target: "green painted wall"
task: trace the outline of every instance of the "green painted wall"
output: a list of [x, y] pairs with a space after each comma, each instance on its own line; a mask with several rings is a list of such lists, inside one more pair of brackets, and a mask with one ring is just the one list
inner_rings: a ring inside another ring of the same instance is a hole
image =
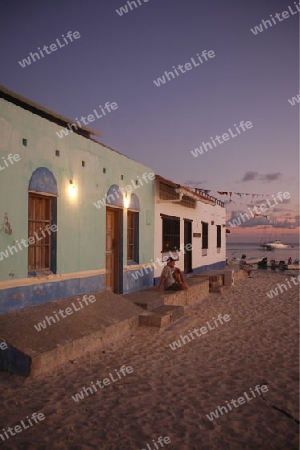
[[[54, 174], [58, 185], [57, 216], [58, 231], [57, 238], [57, 274], [101, 269], [105, 269], [105, 206], [98, 209], [92, 204], [103, 198], [111, 185], [115, 184], [124, 188], [139, 176], [153, 172], [151, 169], [97, 143], [73, 133], [60, 139], [56, 134], [62, 127], [53, 123], [0, 98], [0, 165], [4, 166], [2, 157], [6, 160], [9, 153], [20, 155], [21, 160], [0, 171], [0, 230], [6, 212], [12, 229], [12, 235], [0, 231], [0, 251], [6, 250], [8, 245], [12, 246], [15, 240], [28, 239], [28, 187], [32, 173], [39, 167], [46, 167]], [[140, 263], [149, 262], [153, 257], [154, 221], [154, 181], [150, 181], [134, 191], [139, 197], [141, 209], [140, 214]], [[27, 249], [23, 250], [0, 261], [0, 281], [27, 278]], [[123, 263], [127, 264], [127, 249], [126, 214], [124, 210], [124, 222]], [[71, 200], [69, 194], [69, 179], [74, 181], [78, 194], [76, 200]], [[22, 138], [27, 139], [27, 146], [22, 145]], [[60, 150], [60, 157], [55, 156], [55, 150]], [[146, 225], [146, 216], [150, 217], [150, 224]], [[81, 167], [84, 160], [86, 167]], [[106, 167], [106, 175], [102, 172]], [[125, 180], [120, 180], [122, 174]]]

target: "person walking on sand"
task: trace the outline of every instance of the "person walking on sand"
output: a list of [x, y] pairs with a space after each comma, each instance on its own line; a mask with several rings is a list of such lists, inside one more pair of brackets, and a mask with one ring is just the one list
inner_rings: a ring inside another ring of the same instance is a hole
[[246, 256], [247, 255], [243, 254], [239, 264], [239, 267], [240, 269], [245, 271], [248, 275], [248, 277], [251, 277], [252, 267], [253, 267], [252, 265], [247, 263], [246, 260]]
[[175, 268], [175, 262], [176, 260], [171, 257], [168, 257], [166, 266], [163, 269], [161, 275], [160, 281], [156, 291], [160, 291], [163, 285], [165, 290], [187, 290], [188, 286], [182, 273], [179, 268]]

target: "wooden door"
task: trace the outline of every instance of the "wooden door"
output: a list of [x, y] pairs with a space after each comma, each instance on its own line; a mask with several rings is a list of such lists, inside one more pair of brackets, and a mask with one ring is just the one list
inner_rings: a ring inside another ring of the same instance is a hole
[[51, 206], [52, 198], [48, 196], [37, 195], [29, 193], [28, 218], [28, 238], [34, 238], [34, 243], [28, 245], [28, 271], [30, 272], [38, 270], [50, 270], [51, 266], [51, 239], [50, 235], [46, 230], [51, 224]]
[[184, 260], [184, 272], [187, 273], [191, 273], [192, 271], [192, 250], [187, 250], [186, 247], [189, 243], [190, 247], [187, 248], [191, 248], [192, 242], [192, 221], [188, 220], [184, 220], [184, 245], [185, 249]]
[[118, 211], [116, 210], [107, 208], [106, 211], [106, 288], [118, 294], [119, 289], [118, 282], [118, 271], [119, 261], [118, 256], [119, 252], [118, 231]]

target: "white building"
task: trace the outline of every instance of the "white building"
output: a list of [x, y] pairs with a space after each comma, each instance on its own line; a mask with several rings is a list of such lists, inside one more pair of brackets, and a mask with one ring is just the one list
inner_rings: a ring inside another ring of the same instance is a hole
[[225, 222], [226, 215], [224, 203], [217, 199], [197, 190], [197, 192], [156, 175], [155, 182], [155, 215], [154, 238], [154, 279], [157, 286], [165, 258], [172, 255], [180, 260], [175, 265], [187, 274], [197, 274], [206, 270], [226, 268], [226, 229]]

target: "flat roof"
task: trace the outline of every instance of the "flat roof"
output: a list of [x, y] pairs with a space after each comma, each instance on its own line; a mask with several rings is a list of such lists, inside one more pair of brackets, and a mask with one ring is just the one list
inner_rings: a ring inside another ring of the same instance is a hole
[[[0, 97], [10, 102], [44, 118], [61, 126], [65, 127], [69, 124], [75, 123], [77, 122], [73, 120], [58, 114], [44, 107], [39, 104], [32, 101], [0, 85]], [[74, 133], [90, 138], [90, 135], [99, 136], [99, 138], [102, 134], [83, 125], [81, 127], [77, 127], [79, 130], [73, 130]]]
[[165, 184], [175, 189], [180, 189], [184, 191], [185, 191], [185, 195], [191, 197], [191, 198], [199, 200], [212, 205], [216, 205], [217, 199], [213, 198], [208, 198], [191, 189], [187, 187], [173, 182], [173, 181], [167, 179], [157, 174], [156, 173], [155, 178], [156, 180]]

